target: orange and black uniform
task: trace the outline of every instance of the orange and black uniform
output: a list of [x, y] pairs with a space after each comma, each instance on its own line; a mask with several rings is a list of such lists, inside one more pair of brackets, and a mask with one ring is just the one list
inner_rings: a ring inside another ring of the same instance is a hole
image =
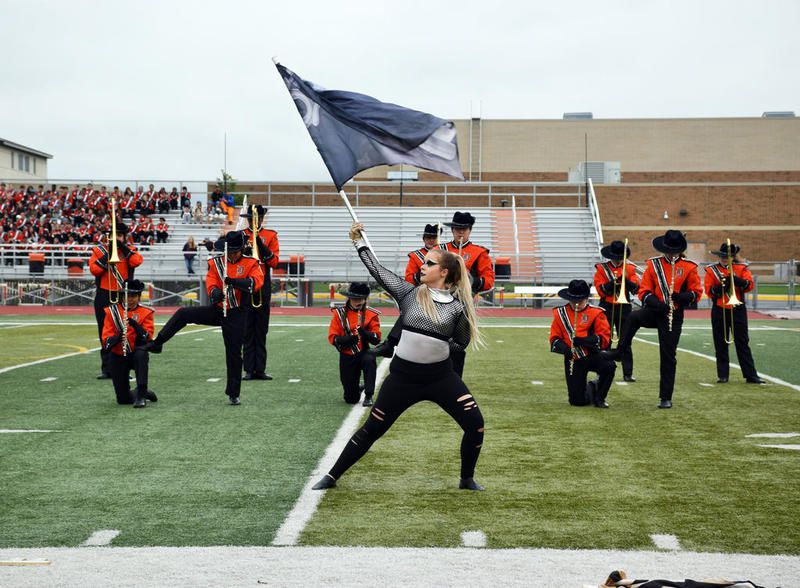
[[122, 292], [125, 280], [132, 279], [134, 275], [134, 269], [142, 264], [143, 258], [134, 246], [121, 243], [118, 247], [118, 254], [121, 260], [117, 263], [108, 263], [109, 253], [106, 245], [99, 245], [93, 248], [90, 256], [89, 265], [90, 272], [95, 276], [96, 290], [94, 301], [94, 308], [101, 348], [101, 371], [104, 376], [111, 377], [109, 352], [103, 347], [103, 329], [105, 318], [105, 309], [110, 303], [109, 297], [111, 293], [120, 300], [124, 297]]
[[[110, 354], [109, 363], [112, 382], [118, 404], [132, 404], [135, 399], [131, 392], [129, 378], [130, 369], [134, 370], [136, 377], [136, 396], [145, 397], [148, 387], [149, 354], [141, 347], [152, 338], [154, 331], [154, 310], [150, 307], [138, 305], [132, 310], [125, 311], [122, 304], [115, 304], [105, 308], [105, 315], [101, 339], [103, 346]], [[123, 351], [122, 333], [127, 331], [127, 352]], [[123, 325], [127, 316], [127, 327]]]
[[[662, 401], [671, 400], [673, 395], [676, 367], [676, 354], [684, 317], [684, 308], [700, 300], [702, 291], [696, 263], [681, 257], [672, 264], [663, 256], [649, 258], [641, 283], [638, 295], [643, 305], [639, 311], [632, 312], [623, 328], [619, 344], [620, 353], [629, 347], [637, 331], [642, 327], [654, 328], [658, 330], [660, 353], [660, 375], [659, 396]], [[668, 317], [670, 300], [674, 308], [671, 332]], [[675, 275], [671, 297], [670, 287], [673, 270]]]
[[[616, 304], [615, 301], [621, 286], [622, 264], [614, 265], [610, 260], [602, 263], [595, 264], [594, 286], [600, 298], [599, 306], [605, 311], [611, 330], [617, 329], [617, 336], [620, 336], [624, 324], [631, 312], [632, 304]], [[626, 261], [626, 292], [629, 299], [638, 292], [640, 280], [636, 272], [637, 268], [634, 264]], [[621, 360], [624, 376], [633, 376], [633, 359], [632, 352], [629, 347], [622, 355]]]
[[376, 357], [365, 352], [370, 346], [379, 343], [381, 337], [379, 317], [380, 311], [365, 305], [359, 310], [352, 309], [349, 304], [331, 308], [333, 315], [329, 326], [328, 340], [339, 352], [339, 363], [340, 379], [343, 386], [343, 395], [345, 403], [356, 404], [360, 399], [359, 381], [363, 371], [365, 398], [373, 398], [376, 379]]
[[[250, 302], [250, 294], [259, 290], [263, 284], [263, 274], [257, 261], [249, 257], [241, 257], [237, 262], [228, 262], [226, 275], [222, 256], [216, 256], [208, 259], [208, 271], [206, 277], [206, 288], [211, 301], [210, 306], [188, 307], [180, 308], [169, 320], [153, 342], [160, 346], [171, 338], [187, 324], [197, 324], [213, 326], [221, 326], [225, 349], [227, 373], [226, 394], [231, 398], [238, 398], [240, 394], [242, 371], [242, 348], [244, 341], [245, 326]], [[227, 316], [224, 316], [222, 300], [227, 297]], [[229, 278], [227, 286], [223, 281], [223, 274]]]
[[422, 247], [408, 253], [409, 260], [406, 267], [405, 274], [405, 280], [416, 286], [420, 286], [420, 269], [424, 262], [426, 256], [430, 249], [426, 247]]
[[[571, 305], [567, 304], [553, 309], [553, 319], [551, 326], [549, 339], [551, 351], [564, 355], [564, 367], [567, 386], [569, 404], [576, 406], [583, 406], [604, 401], [613, 382], [616, 366], [613, 360], [603, 358], [596, 352], [609, 346], [611, 333], [608, 321], [602, 308], [588, 305], [577, 313]], [[587, 375], [591, 370], [599, 375], [599, 380], [587, 384]], [[575, 361], [570, 375], [570, 359]], [[576, 342], [573, 348], [573, 338]]]
[[[735, 293], [742, 304], [735, 306], [729, 304], [730, 285], [728, 281], [729, 272], [727, 264], [719, 263], [706, 267], [704, 283], [705, 292], [713, 301], [711, 314], [712, 330], [715, 349], [717, 373], [719, 379], [729, 379], [729, 349], [725, 340], [728, 336], [726, 329], [733, 329], [733, 339], [739, 364], [743, 375], [747, 380], [759, 378], [749, 345], [748, 321], [745, 300], [745, 293], [751, 291], [754, 287], [753, 277], [746, 264], [733, 262], [733, 268]], [[723, 312], [728, 314], [723, 317]]]
[[[251, 307], [246, 323], [244, 346], [244, 371], [250, 374], [265, 374], [267, 365], [267, 351], [266, 340], [269, 328], [271, 296], [271, 270], [277, 267], [279, 260], [279, 243], [276, 231], [260, 227], [257, 239], [259, 264], [264, 276], [262, 288], [254, 294], [255, 303], [259, 307]], [[248, 228], [243, 231], [248, 244], [252, 244], [252, 230]]]

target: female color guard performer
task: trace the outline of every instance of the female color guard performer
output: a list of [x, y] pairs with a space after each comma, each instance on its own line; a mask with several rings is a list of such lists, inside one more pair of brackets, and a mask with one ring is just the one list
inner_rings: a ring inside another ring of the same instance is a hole
[[459, 489], [484, 490], [472, 477], [484, 438], [484, 421], [475, 399], [454, 370], [450, 358], [451, 350], [463, 350], [471, 343], [477, 347], [480, 343], [469, 278], [463, 260], [457, 255], [435, 249], [428, 252], [420, 274], [421, 285], [416, 287], [379, 264], [360, 234], [364, 224], [354, 222], [350, 232], [359, 256], [372, 276], [398, 302], [403, 318], [402, 334], [390, 366], [390, 372], [380, 389], [379, 395], [365, 424], [355, 433], [330, 471], [312, 489], [319, 490], [335, 487], [338, 479], [369, 450], [372, 444], [384, 434], [402, 413], [417, 402], [428, 400], [437, 404], [459, 424], [464, 432], [461, 444], [461, 475]]

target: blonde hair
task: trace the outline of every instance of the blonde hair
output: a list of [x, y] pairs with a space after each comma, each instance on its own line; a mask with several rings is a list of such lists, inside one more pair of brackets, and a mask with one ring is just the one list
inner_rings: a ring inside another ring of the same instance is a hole
[[[462, 257], [444, 250], [434, 250], [439, 256], [439, 264], [442, 270], [447, 270], [445, 285], [454, 297], [459, 299], [462, 303], [465, 315], [469, 324], [471, 340], [470, 345], [473, 349], [479, 349], [485, 345], [477, 323], [477, 315], [474, 304], [469, 275]], [[427, 316], [437, 324], [441, 320], [427, 285], [422, 284], [417, 288], [416, 299]]]

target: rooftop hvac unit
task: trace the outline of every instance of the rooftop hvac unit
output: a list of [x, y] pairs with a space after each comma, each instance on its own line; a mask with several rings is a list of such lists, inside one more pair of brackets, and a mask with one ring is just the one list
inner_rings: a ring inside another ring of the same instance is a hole
[[568, 177], [570, 182], [581, 183], [586, 181], [588, 176], [594, 184], [617, 184], [621, 183], [621, 169], [620, 162], [599, 162], [589, 161], [587, 162], [579, 162], [576, 169], [569, 170]]

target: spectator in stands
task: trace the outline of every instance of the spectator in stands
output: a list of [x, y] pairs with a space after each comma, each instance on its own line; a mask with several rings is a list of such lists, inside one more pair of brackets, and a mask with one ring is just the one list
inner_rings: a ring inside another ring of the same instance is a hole
[[204, 218], [204, 212], [203, 207], [201, 202], [197, 202], [194, 209], [193, 216], [193, 222], [199, 224], [203, 222]]
[[220, 202], [223, 198], [223, 192], [218, 186], [211, 194], [209, 202], [209, 210], [212, 210], [218, 206]]
[[168, 196], [169, 206], [170, 210], [178, 210], [178, 206], [180, 198], [176, 187], [173, 187], [172, 190]]
[[159, 223], [155, 226], [156, 240], [157, 243], [166, 243], [169, 235], [169, 226], [166, 221], [164, 217], [159, 217]]
[[183, 212], [181, 216], [182, 220], [182, 224], [189, 224], [192, 220], [192, 212], [190, 206], [185, 206], [181, 208]]
[[223, 212], [227, 217], [227, 223], [233, 223], [234, 214], [235, 210], [235, 203], [233, 194], [229, 193], [220, 202], [220, 206]]
[[183, 247], [185, 262], [188, 275], [189, 274], [195, 274], [193, 267], [194, 261], [196, 257], [198, 249], [193, 236], [189, 236], [186, 242]]
[[182, 209], [187, 206], [191, 208], [191, 195], [188, 191], [186, 187], [182, 187], [180, 195], [180, 208]]

